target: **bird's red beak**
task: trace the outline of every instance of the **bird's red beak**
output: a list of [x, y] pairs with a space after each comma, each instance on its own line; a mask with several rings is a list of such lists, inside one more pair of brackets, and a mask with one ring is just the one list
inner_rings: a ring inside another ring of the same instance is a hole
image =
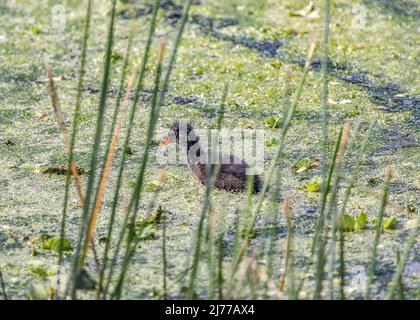
[[165, 136], [162, 140], [161, 145], [160, 143], [160, 148], [162, 149], [167, 145], [171, 142], [170, 141], [169, 136]]

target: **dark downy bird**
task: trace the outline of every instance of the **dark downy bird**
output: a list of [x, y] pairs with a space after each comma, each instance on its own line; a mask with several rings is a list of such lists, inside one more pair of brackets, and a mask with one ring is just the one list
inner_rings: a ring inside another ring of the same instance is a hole
[[[169, 134], [165, 136], [162, 142], [162, 147], [170, 143], [175, 143], [179, 144], [180, 140], [180, 127], [187, 131], [183, 133], [184, 137], [181, 134], [181, 141], [186, 138], [187, 154], [187, 163], [194, 175], [202, 184], [206, 183], [207, 170], [208, 164], [200, 162], [199, 158], [203, 159], [207, 157], [207, 153], [202, 149], [199, 143], [199, 138], [195, 133], [191, 125], [187, 123], [183, 127], [179, 121], [176, 121], [169, 130]], [[222, 155], [222, 163], [214, 186], [218, 188], [230, 191], [245, 191], [247, 187], [248, 176], [246, 172], [250, 165], [231, 154], [229, 155]], [[254, 175], [254, 187], [253, 192], [256, 193], [261, 191], [263, 183], [259, 175]], [[196, 157], [194, 157], [194, 152], [195, 151]]]

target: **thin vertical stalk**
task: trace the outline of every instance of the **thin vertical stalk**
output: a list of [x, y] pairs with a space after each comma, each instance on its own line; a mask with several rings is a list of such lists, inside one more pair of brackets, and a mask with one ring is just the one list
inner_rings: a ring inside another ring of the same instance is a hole
[[[51, 68], [48, 68], [47, 73], [48, 73], [49, 89], [49, 93], [51, 98], [54, 114], [56, 118], [60, 131], [63, 137], [65, 149], [68, 154], [71, 152], [70, 138], [67, 129], [65, 122], [64, 116], [55, 86], [55, 83], [53, 77], [53, 72]], [[80, 201], [82, 207], [84, 203], [84, 196], [81, 183], [80, 178], [75, 161], [73, 160], [70, 166], [68, 171], [70, 171], [74, 179], [74, 181]]]
[[0, 271], [0, 282], [1, 292], [4, 298], [4, 300], [8, 300], [8, 296], [6, 292], [4, 279], [3, 278], [3, 274], [1, 270]]
[[[344, 291], [345, 285], [345, 274], [346, 270], [345, 263], [345, 243], [344, 232], [343, 228], [339, 225], [339, 269], [340, 283], [339, 288], [340, 296], [340, 300], [345, 300], [345, 289]], [[341, 220], [339, 217], [339, 221]]]
[[83, 238], [88, 236], [85, 232], [89, 219], [89, 213], [91, 206], [91, 199], [93, 195], [94, 187], [96, 176], [99, 153], [100, 144], [102, 136], [104, 124], [104, 120], [106, 108], [107, 93], [108, 89], [110, 73], [113, 42], [115, 22], [116, 0], [112, 0], [111, 9], [111, 15], [109, 23], [105, 57], [104, 62], [104, 70], [102, 82], [101, 94], [98, 109], [98, 113], [95, 136], [93, 142], [91, 164], [90, 162], [89, 179], [85, 194], [87, 196], [84, 204], [79, 237], [77, 244], [75, 255], [76, 258], [73, 266], [71, 279], [73, 283], [71, 290], [71, 295], [72, 299], [76, 299], [77, 284], [79, 273], [85, 262], [85, 256], [80, 254], [82, 249]]
[[[166, 92], [169, 86], [170, 77], [174, 64], [178, 50], [181, 41], [185, 26], [188, 20], [188, 15], [192, 0], [186, 0], [184, 6], [183, 14], [181, 20], [174, 46], [169, 60], [169, 63], [158, 103], [157, 102], [156, 119], [159, 116], [160, 110], [163, 105]], [[134, 229], [134, 223], [137, 216], [137, 209], [142, 189], [143, 177], [142, 173], [140, 172], [137, 181], [134, 193], [129, 207], [133, 206], [134, 209], [131, 216], [130, 223], [128, 231], [128, 236], [127, 241], [133, 235]], [[127, 215], [118, 241], [119, 244], [117, 244], [118, 252], [116, 249], [113, 260], [113, 264], [115, 263], [122, 240], [123, 235], [128, 223], [129, 216]], [[127, 249], [124, 260], [130, 260], [130, 257], [128, 255], [128, 247]], [[140, 171], [143, 171], [144, 171], [146, 162], [142, 162]], [[116, 292], [121, 292], [121, 287], [122, 283], [116, 285], [120, 287]], [[124, 281], [124, 275], [119, 281]], [[131, 209], [126, 212], [129, 213]], [[149, 128], [153, 128], [150, 125]], [[112, 275], [111, 271], [109, 274]], [[155, 122], [153, 126], [154, 129]]]
[[[327, 189], [329, 188], [329, 184], [326, 183], [327, 176], [328, 148], [328, 97], [329, 90], [328, 85], [328, 59], [329, 35], [330, 13], [330, 0], [325, 0], [324, 3], [323, 36], [322, 47], [322, 55], [321, 59], [322, 71], [322, 158], [321, 165], [322, 179], [323, 183], [321, 186], [322, 192], [322, 196], [328, 194]], [[317, 244], [318, 238], [317, 234], [314, 239], [315, 239], [315, 245]], [[321, 285], [319, 281], [323, 281], [317, 278], [317, 286]], [[323, 219], [326, 217], [320, 214], [320, 218]], [[321, 221], [320, 220], [322, 228], [325, 222]], [[321, 288], [316, 288], [315, 292], [317, 292]], [[320, 246], [319, 250], [323, 250], [322, 246]], [[318, 264], [317, 269], [322, 268]], [[317, 262], [322, 263], [322, 260]]]
[[[116, 125], [121, 126], [116, 122], [121, 120], [120, 111], [121, 101], [123, 97], [127, 71], [129, 65], [131, 52], [136, 25], [134, 17], [134, 13], [135, 9], [133, 4], [131, 8], [132, 20], [129, 31], [127, 44], [125, 52], [123, 65], [117, 94], [115, 102], [115, 106], [108, 138], [106, 149], [103, 160], [102, 169], [98, 183], [97, 191], [94, 203], [95, 203], [95, 208], [101, 209], [97, 204], [100, 196], [101, 184], [105, 185], [108, 178], [104, 179], [106, 174], [107, 167], [107, 163], [112, 162], [113, 155], [111, 157], [111, 149], [113, 146], [114, 139], [118, 140], [119, 130], [121, 129], [115, 130]], [[103, 287], [104, 265], [100, 265], [100, 269], [99, 282], [97, 294], [98, 299]], [[132, 84], [126, 91], [124, 99], [124, 104], [127, 105], [131, 91]], [[96, 218], [92, 218], [96, 215], [93, 212], [90, 224], [90, 228], [94, 227]], [[87, 248], [85, 248], [84, 256], [87, 254]], [[114, 148], [112, 152], [113, 153], [117, 143], [114, 143]], [[107, 251], [103, 254], [107, 255]], [[108, 168], [108, 175], [109, 173], [109, 166]], [[126, 110], [122, 113], [125, 114]], [[91, 233], [92, 231], [87, 232]], [[108, 238], [107, 243], [108, 245]]]
[[390, 300], [393, 298], [395, 290], [402, 281], [402, 275], [405, 266], [409, 258], [410, 252], [416, 242], [416, 238], [418, 234], [420, 227], [420, 214], [418, 212], [415, 225], [411, 231], [409, 236], [405, 243], [403, 251], [402, 256], [399, 260], [395, 273], [386, 293], [386, 299]]
[[[248, 247], [250, 239], [250, 232], [254, 226], [258, 215], [260, 211], [270, 184], [278, 163], [279, 159], [283, 152], [286, 137], [300, 100], [303, 89], [315, 48], [315, 41], [311, 41], [307, 57], [305, 64], [302, 78], [295, 95], [293, 104], [289, 107], [283, 126], [280, 136], [280, 143], [275, 155], [272, 160], [271, 165], [262, 189], [252, 213], [247, 230], [240, 248], [237, 255], [234, 260], [232, 270], [233, 276]], [[232, 288], [229, 285], [228, 292], [228, 296], [231, 292]], [[233, 277], [232, 275], [230, 283], [232, 284]]]
[[218, 288], [218, 299], [221, 300], [223, 299], [223, 289], [224, 285], [223, 270], [224, 247], [223, 240], [223, 234], [220, 234], [219, 238], [218, 239], [218, 272], [217, 276]]
[[[199, 222], [197, 228], [195, 240], [194, 242], [195, 246], [193, 253], [193, 259], [191, 271], [190, 279], [188, 287], [188, 296], [191, 300], [194, 296], [194, 289], [195, 283], [197, 276], [201, 250], [202, 234], [204, 226], [204, 223], [207, 217], [207, 214], [211, 206], [210, 196], [219, 172], [221, 164], [217, 164], [215, 165], [210, 163], [207, 167], [206, 180], [206, 188], [202, 207]], [[223, 95], [221, 103], [217, 126], [218, 130], [220, 130], [224, 116], [225, 101], [227, 96], [228, 88], [226, 85]], [[217, 144], [219, 144], [219, 135], [217, 134], [215, 139]], [[211, 154], [209, 156], [209, 161], [212, 161], [213, 158]]]
[[[283, 163], [284, 157], [281, 157], [277, 166], [277, 170], [274, 185], [273, 184], [272, 199], [271, 204], [269, 210], [271, 214], [271, 232], [268, 233], [269, 239], [265, 254], [267, 258], [267, 272], [269, 277], [272, 277], [273, 265], [274, 250], [275, 246], [275, 242], [277, 238], [277, 227], [279, 223], [279, 212], [280, 203], [279, 199], [281, 194], [282, 186], [282, 175]], [[286, 69], [284, 77], [283, 112], [283, 118], [285, 118], [287, 113], [287, 109], [286, 108], [290, 106], [290, 87], [292, 72], [290, 69]]]
[[[336, 212], [337, 198], [340, 180], [342, 175], [344, 158], [350, 130], [350, 124], [347, 120], [343, 126], [342, 133], [339, 142], [339, 147], [335, 165], [336, 171], [332, 187], [331, 197], [329, 203], [329, 208], [326, 217], [325, 216], [326, 221], [332, 221], [333, 226], [332, 231], [332, 238], [331, 240], [332, 246], [335, 246], [336, 217]], [[325, 249], [328, 238], [328, 229], [324, 228], [325, 234], [321, 236], [317, 254], [317, 267], [315, 276], [316, 280], [315, 287], [314, 299], [319, 299], [321, 298], [325, 261]]]
[[[327, 199], [330, 188], [332, 178], [339, 148], [341, 138], [343, 130], [341, 129], [336, 143], [334, 152], [331, 161], [327, 178], [324, 182], [325, 187], [321, 188], [320, 213], [317, 220], [315, 228], [315, 233], [312, 241], [310, 255], [305, 269], [305, 273], [308, 272], [318, 247], [317, 246], [322, 238], [324, 232], [325, 218], [325, 210], [327, 202]], [[297, 299], [305, 281], [305, 277], [302, 277], [293, 296]]]
[[389, 185], [392, 175], [392, 170], [390, 166], [386, 166], [384, 182], [381, 200], [380, 207], [378, 214], [377, 223], [375, 227], [375, 234], [372, 245], [367, 270], [365, 298], [367, 301], [370, 297], [371, 289], [371, 285], [373, 281], [374, 274], [377, 255], [377, 248], [382, 230], [383, 218], [387, 202], [389, 189]]
[[[54, 112], [60, 131], [62, 134], [66, 151], [69, 153], [71, 148], [70, 147], [70, 140], [67, 129], [65, 124], [64, 115], [62, 111], [55, 85], [51, 68], [48, 68], [48, 73], [49, 89], [53, 107]], [[69, 169], [73, 177], [77, 191], [80, 201], [82, 207], [84, 206], [85, 198], [82, 190], [82, 186], [76, 163], [73, 159]], [[93, 240], [90, 243], [92, 247], [96, 263], [98, 264], [98, 262]], [[56, 298], [58, 294], [57, 290], [54, 295]], [[60, 246], [63, 246], [63, 241], [60, 241]]]
[[[351, 173], [350, 180], [345, 192], [343, 202], [341, 205], [340, 215], [344, 214], [346, 210], [348, 201], [350, 197], [351, 192], [356, 182], [359, 175], [361, 163], [366, 152], [367, 147], [372, 130], [376, 126], [376, 121], [371, 121], [369, 125], [368, 129], [359, 149], [357, 158], [355, 164]], [[355, 130], [356, 132], [359, 130]]]
[[[398, 295], [398, 299], [401, 300], [405, 300], [404, 295], [404, 285], [402, 279], [402, 277], [400, 277], [397, 279]], [[400, 264], [401, 260], [401, 256], [399, 248], [397, 248], [396, 253], [396, 264], [397, 266]]]
[[214, 209], [210, 207], [210, 212], [208, 226], [208, 243], [207, 250], [208, 262], [209, 276], [208, 295], [208, 299], [213, 299], [215, 294], [216, 276], [216, 264], [215, 253], [216, 237], [217, 233], [216, 226], [218, 223], [216, 213]]
[[[108, 255], [111, 243], [112, 234], [114, 226], [120, 191], [122, 185], [124, 168], [126, 160], [128, 147], [129, 145], [134, 118], [137, 110], [136, 106], [139, 100], [141, 91], [142, 91], [143, 81], [150, 54], [150, 50], [154, 33], [156, 28], [157, 15], [161, 0], [155, 0], [148, 35], [139, 73], [133, 99], [129, 113], [129, 117], [123, 147], [122, 158], [119, 166], [117, 178], [117, 183], [114, 194], [110, 219], [102, 262], [102, 267], [100, 275], [100, 287], [102, 290], [105, 270], [108, 262]], [[111, 264], [109, 268], [108, 279], [104, 289], [103, 290], [103, 299], [105, 299], [109, 288], [111, 278], [114, 271], [114, 268], [122, 241], [122, 235], [117, 244]], [[123, 228], [124, 232], [127, 220], [124, 221]]]
[[[119, 85], [119, 87], [115, 103], [115, 107], [108, 139], [107, 146], [105, 154], [103, 161], [101, 177], [103, 177], [106, 164], [111, 147], [114, 136], [114, 131], [120, 111], [121, 101], [123, 96], [124, 90], [124, 86], [125, 82], [130, 59], [131, 50], [136, 26], [135, 19], [133, 19], [130, 28], [128, 35], [127, 47], [126, 48], [123, 65]], [[109, 248], [109, 243], [110, 239], [107, 238], [105, 247], [104, 256], [102, 259], [102, 263], [99, 274], [98, 298], [103, 289], [103, 282], [107, 256]], [[95, 202], [97, 202], [98, 197], [98, 193], [95, 197]], [[98, 191], [99, 193], [99, 184], [98, 186]], [[131, 94], [131, 87], [130, 92]]]
[[[242, 215], [238, 213], [236, 214], [235, 229], [236, 227], [234, 241], [232, 246], [231, 263], [231, 269], [230, 276], [228, 280], [228, 286], [226, 292], [226, 298], [230, 300], [230, 296], [234, 289], [235, 275], [237, 270], [239, 266], [235, 262], [241, 263], [236, 258], [242, 249], [242, 244], [240, 243], [241, 237], [243, 238], [247, 232], [253, 232], [247, 229], [251, 219], [253, 207], [253, 202], [254, 184], [255, 176], [251, 175], [247, 177], [247, 188], [246, 205], [244, 211]], [[243, 219], [240, 218], [243, 216]]]
[[[351, 174], [347, 188], [346, 188], [340, 211], [337, 219], [338, 223], [341, 221], [341, 217], [344, 215], [351, 192], [359, 174], [361, 162], [365, 155], [369, 139], [373, 128], [376, 122], [375, 121], [371, 121], [366, 134], [357, 153], [357, 156], [355, 164], [351, 172]], [[340, 299], [343, 300], [345, 299], [345, 292], [344, 288], [345, 286], [345, 238], [343, 229], [339, 225], [339, 266], [340, 286], [339, 284]], [[356, 141], [356, 136], [360, 129], [361, 122], [358, 122], [355, 129], [355, 135], [352, 142], [351, 146], [348, 146], [350, 150]]]
[[352, 169], [350, 180], [345, 192], [343, 201], [341, 206], [340, 215], [343, 215], [345, 212], [349, 198], [350, 198], [351, 192], [357, 180], [360, 171], [360, 167], [364, 156], [366, 152], [367, 147], [372, 130], [376, 124], [376, 121], [372, 121], [369, 125], [368, 129], [359, 149], [357, 158], [353, 170]]
[[[71, 171], [70, 169], [74, 161], [74, 149], [78, 124], [79, 120], [81, 105], [82, 87], [83, 89], [85, 71], [86, 59], [87, 45], [90, 31], [90, 27], [92, 11], [92, 0], [88, 0], [86, 12], [84, 33], [82, 43], [80, 65], [76, 96], [75, 109], [73, 115], [70, 143], [70, 149], [68, 153], [68, 161], [67, 159], [68, 169], [66, 175], [66, 180], [63, 206], [60, 230], [60, 238], [65, 239], [65, 234], [67, 215], [67, 211], [71, 179]], [[63, 253], [64, 247], [62, 241], [60, 245], [58, 257], [58, 271], [63, 263]]]
[[[126, 225], [127, 229], [126, 249], [118, 282], [116, 287], [112, 295], [113, 298], [120, 299], [122, 291], [122, 287], [125, 279], [125, 275], [128, 269], [129, 263], [135, 248], [132, 244], [135, 239], [135, 225], [140, 195], [142, 189], [146, 167], [149, 155], [150, 143], [153, 137], [154, 131], [158, 116], [158, 99], [159, 85], [161, 77], [162, 65], [164, 55], [165, 43], [163, 40], [160, 45], [160, 49], [156, 71], [156, 74], [154, 84], [154, 89], [152, 98], [152, 102], [146, 139], [144, 145], [144, 152], [142, 160], [130, 202], [127, 211], [127, 218], [131, 212], [131, 219], [130, 224]], [[123, 229], [120, 235], [122, 237], [124, 233], [125, 229]]]
[[163, 225], [162, 236], [162, 255], [163, 265], [162, 263], [163, 271], [163, 299], [166, 300], [167, 298], [167, 265], [166, 246], [166, 227], [167, 226]]
[[[109, 131], [107, 144], [103, 159], [102, 170], [102, 177], [105, 166], [107, 160], [107, 156], [111, 147], [113, 136], [114, 131], [120, 111], [121, 102], [124, 95], [124, 90], [130, 59], [132, 48], [133, 40], [136, 29], [136, 24], [135, 13], [131, 12], [132, 20], [128, 34], [128, 38], [124, 56], [122, 71], [120, 76], [119, 85], [115, 102], [114, 113], [113, 113], [111, 125]], [[136, 11], [133, 4], [131, 11]], [[131, 89], [130, 92], [131, 95]]]
[[97, 190], [98, 190], [88, 227], [87, 231], [87, 235], [83, 249], [82, 255], [85, 257], [87, 256], [90, 241], [93, 242], [93, 237], [94, 231], [99, 214], [102, 207], [102, 203], [112, 164], [116, 148], [118, 143], [122, 120], [125, 115], [131, 92], [131, 90], [137, 74], [138, 67], [136, 66], [133, 71], [128, 83], [124, 99], [123, 106], [119, 113], [116, 117], [117, 119], [112, 135], [111, 143], [108, 149], [108, 151], [104, 165], [102, 174], [99, 180]]
[[322, 70], [322, 148], [323, 152], [322, 159], [322, 177], [325, 182], [327, 171], [327, 159], [328, 137], [328, 90], [328, 80], [329, 72], [328, 68], [329, 40], [330, 11], [330, 0], [325, 0], [324, 3], [323, 37], [322, 48], [322, 56], [321, 60]]
[[[335, 255], [336, 247], [336, 239], [337, 235], [338, 219], [340, 216], [337, 212], [337, 205], [336, 201], [334, 201], [330, 210], [333, 210], [331, 220], [333, 224], [332, 227], [332, 232], [330, 242], [329, 251], [330, 255], [328, 273], [328, 279], [329, 299], [334, 299], [334, 291], [333, 293], [334, 285], [334, 275], [336, 259]], [[349, 143], [347, 149], [350, 151], [357, 140], [357, 138], [361, 123], [359, 120], [355, 125], [353, 136]], [[344, 171], [347, 162], [345, 157], [343, 159], [339, 169], [337, 170], [337, 174], [340, 175], [340, 178], [344, 177]], [[341, 254], [341, 249], [345, 250], [343, 245], [343, 247], [340, 246], [345, 243], [341, 241], [341, 233], [339, 236], [339, 244], [340, 248], [339, 255]], [[341, 293], [341, 287], [340, 290]]]
[[285, 249], [284, 266], [284, 270], [282, 274], [279, 283], [279, 287], [278, 285], [280, 291], [284, 291], [286, 280], [289, 270], [291, 266], [291, 261], [292, 261], [291, 257], [293, 250], [293, 241], [294, 233], [292, 221], [292, 209], [290, 203], [290, 199], [287, 195], [284, 202], [283, 212], [286, 220], [287, 230], [288, 232], [286, 240]]

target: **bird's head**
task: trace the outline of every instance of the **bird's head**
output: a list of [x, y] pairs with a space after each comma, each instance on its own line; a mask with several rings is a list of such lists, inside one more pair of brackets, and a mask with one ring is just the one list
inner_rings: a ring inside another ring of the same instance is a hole
[[[161, 148], [171, 143], [179, 143], [180, 139], [186, 139], [191, 137], [194, 133], [193, 131], [194, 131], [192, 127], [189, 123], [180, 121], [175, 121], [169, 130], [168, 135], [167, 135], [162, 139]], [[199, 138], [194, 135], [193, 140], [198, 141], [194, 138]]]

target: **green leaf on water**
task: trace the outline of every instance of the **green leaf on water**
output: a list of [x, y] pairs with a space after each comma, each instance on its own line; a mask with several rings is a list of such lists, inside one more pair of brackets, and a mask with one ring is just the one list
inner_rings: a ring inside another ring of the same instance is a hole
[[270, 128], [275, 129], [280, 127], [281, 125], [281, 118], [276, 118], [272, 116], [266, 119], [266, 125]]
[[45, 250], [49, 250], [58, 252], [60, 251], [60, 247], [62, 244], [62, 250], [65, 251], [71, 251], [72, 249], [71, 242], [68, 240], [55, 237], [51, 238], [50, 238], [45, 241], [40, 245], [41, 249]]
[[246, 238], [248, 236], [249, 239], [255, 239], [257, 235], [255, 229], [253, 228], [250, 230], [248, 230], [244, 228], [239, 231], [241, 238]]
[[45, 268], [41, 267], [31, 267], [27, 270], [29, 270], [29, 272], [39, 277], [44, 280], [46, 280], [49, 276], [50, 275], [49, 273]]
[[340, 225], [343, 231], [346, 232], [351, 232], [355, 230], [356, 224], [356, 219], [353, 217], [347, 214], [343, 214], [341, 218]]
[[163, 217], [163, 211], [160, 205], [152, 217], [146, 218], [140, 218], [136, 223], [136, 234], [138, 238], [138, 239], [145, 240], [150, 239], [154, 237], [156, 232], [156, 227], [161, 221]]
[[[384, 229], [389, 230], [395, 229], [396, 224], [398, 223], [397, 218], [396, 216], [393, 216], [389, 218], [384, 217], [383, 219], [383, 223], [382, 225]], [[377, 225], [378, 220], [377, 218], [373, 218], [371, 221], [372, 225]]]
[[111, 58], [113, 62], [119, 61], [119, 60], [123, 59], [123, 55], [121, 53], [114, 51], [113, 50]]
[[361, 213], [355, 217], [355, 225], [356, 229], [361, 230], [365, 229], [368, 219], [368, 215], [366, 211], [361, 211]]
[[265, 141], [265, 145], [268, 147], [275, 146], [279, 144], [279, 140], [275, 138], [270, 138], [272, 139], [269, 139]]
[[138, 232], [138, 235], [139, 239], [143, 239], [145, 240], [150, 239], [154, 237], [156, 232], [156, 228], [152, 225], [147, 225]]
[[390, 230], [394, 229], [397, 223], [397, 219], [396, 216], [393, 216], [389, 218], [383, 218], [383, 225], [384, 229]]
[[341, 227], [344, 232], [351, 232], [359, 230], [364, 230], [366, 227], [368, 220], [368, 215], [366, 211], [361, 211], [358, 215], [354, 216], [348, 215], [349, 214], [344, 214], [339, 222], [340, 227]]
[[301, 173], [309, 171], [311, 169], [319, 167], [320, 161], [318, 158], [304, 158], [302, 159], [301, 159], [294, 164], [292, 168], [292, 171], [296, 173]]
[[305, 185], [301, 186], [301, 189], [305, 190], [305, 191], [313, 193], [321, 191], [320, 190], [322, 179], [319, 177], [314, 177]]
[[156, 181], [152, 181], [147, 184], [145, 188], [145, 192], [156, 192], [161, 190], [162, 188], [162, 186]]
[[34, 34], [41, 34], [42, 32], [42, 30], [40, 26], [34, 26], [31, 28], [31, 32]]

